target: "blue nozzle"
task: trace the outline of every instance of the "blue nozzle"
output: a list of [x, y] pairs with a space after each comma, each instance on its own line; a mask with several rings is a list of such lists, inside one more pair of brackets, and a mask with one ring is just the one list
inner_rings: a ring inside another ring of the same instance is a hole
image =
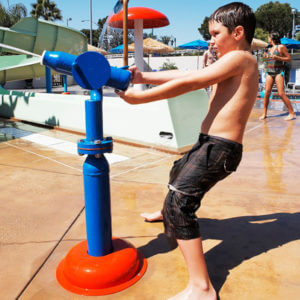
[[73, 76], [78, 85], [86, 89], [95, 90], [99, 89], [105, 85], [121, 90], [126, 90], [130, 84], [131, 73], [123, 68], [110, 67], [110, 66], [106, 58], [100, 53], [89, 51], [77, 56], [62, 52], [44, 51], [41, 63], [51, 68], [60, 73]]
[[53, 51], [44, 51], [42, 55], [42, 59], [41, 64], [47, 66], [56, 71], [63, 74], [68, 75], [72, 75], [72, 66], [77, 56], [63, 52]]
[[122, 68], [111, 67], [111, 74], [109, 79], [106, 85], [112, 87], [116, 89], [123, 90], [123, 91], [127, 89], [129, 85], [131, 77], [131, 72], [128, 72], [130, 71], [124, 69], [124, 67]]

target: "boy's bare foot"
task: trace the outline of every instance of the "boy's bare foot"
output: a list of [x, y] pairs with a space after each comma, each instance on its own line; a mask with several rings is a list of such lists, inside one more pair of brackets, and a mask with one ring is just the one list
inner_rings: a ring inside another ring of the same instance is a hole
[[284, 120], [289, 121], [295, 119], [296, 117], [295, 112], [294, 114], [290, 114], [285, 118], [284, 119]]
[[217, 296], [215, 291], [213, 288], [206, 290], [201, 289], [200, 287], [196, 287], [191, 285], [188, 285], [186, 289], [181, 292], [173, 297], [168, 299], [169, 300], [217, 300]]
[[263, 120], [267, 118], [267, 116], [263, 114], [263, 115], [258, 118], [261, 120]]
[[163, 216], [161, 211], [157, 211], [153, 213], [142, 213], [141, 216], [146, 220], [144, 221], [150, 222], [161, 221], [163, 220]]

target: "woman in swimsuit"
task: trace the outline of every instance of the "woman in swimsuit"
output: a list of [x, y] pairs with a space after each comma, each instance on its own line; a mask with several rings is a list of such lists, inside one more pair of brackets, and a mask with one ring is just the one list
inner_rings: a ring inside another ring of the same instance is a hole
[[293, 120], [296, 116], [291, 103], [285, 93], [284, 88], [284, 62], [288, 62], [291, 59], [287, 49], [284, 45], [280, 44], [280, 37], [278, 32], [269, 33], [268, 42], [271, 46], [265, 54], [264, 52], [264, 56], [267, 60], [267, 73], [265, 85], [264, 106], [264, 112], [260, 119], [265, 119], [267, 116], [267, 110], [269, 102], [269, 99], [274, 82], [276, 83], [279, 96], [287, 107], [289, 115], [284, 120]]

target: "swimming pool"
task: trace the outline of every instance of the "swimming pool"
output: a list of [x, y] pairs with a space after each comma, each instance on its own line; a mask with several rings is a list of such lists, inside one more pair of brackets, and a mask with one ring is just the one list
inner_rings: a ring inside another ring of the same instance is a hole
[[[277, 110], [287, 112], [287, 107], [286, 107], [281, 99], [278, 94], [272, 94], [272, 98], [270, 98], [270, 100], [268, 108], [272, 110]], [[291, 102], [295, 112], [299, 112], [300, 110], [300, 94], [287, 94], [287, 95]], [[254, 106], [256, 108], [260, 108], [262, 109], [264, 105], [263, 104], [263, 99], [261, 93], [259, 93]]]

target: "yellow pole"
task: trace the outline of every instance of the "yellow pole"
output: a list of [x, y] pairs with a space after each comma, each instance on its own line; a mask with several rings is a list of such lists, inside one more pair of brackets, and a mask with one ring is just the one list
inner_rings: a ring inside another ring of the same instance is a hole
[[130, 0], [122, 0], [123, 4], [123, 65], [126, 66], [128, 65], [128, 1]]

